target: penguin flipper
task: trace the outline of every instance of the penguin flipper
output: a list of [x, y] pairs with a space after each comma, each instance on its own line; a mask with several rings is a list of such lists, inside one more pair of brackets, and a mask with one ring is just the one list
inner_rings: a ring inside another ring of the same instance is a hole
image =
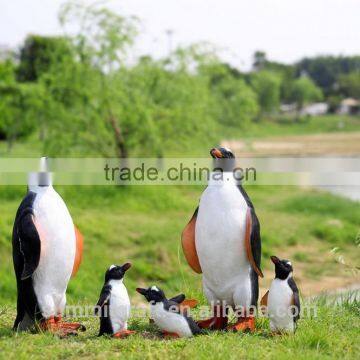
[[14, 239], [15, 243], [17, 241], [22, 258], [23, 264], [21, 275], [19, 279], [24, 280], [30, 277], [34, 272], [38, 266], [40, 258], [41, 247], [41, 243], [39, 234], [35, 224], [34, 219], [33, 212], [31, 208], [25, 208], [19, 215], [19, 217], [15, 220]]
[[94, 311], [95, 315], [97, 315], [99, 310], [103, 308], [108, 302], [110, 298], [112, 289], [111, 285], [107, 284], [105, 285], [104, 285], [101, 291], [99, 299], [95, 307]]
[[198, 335], [205, 334], [204, 330], [200, 328], [198, 324], [193, 320], [193, 318], [186, 316], [185, 317], [185, 318], [193, 335], [195, 336]]
[[257, 274], [259, 276], [263, 278], [264, 276], [260, 268], [261, 254], [261, 244], [260, 229], [260, 225], [254, 209], [253, 207], [248, 207], [246, 217], [246, 222], [245, 243], [246, 251], [248, 259], [253, 269]]
[[83, 236], [79, 229], [75, 226], [74, 226], [76, 241], [76, 250], [73, 268], [72, 272], [71, 277], [74, 277], [76, 274], [80, 266], [82, 260], [83, 244]]
[[187, 312], [188, 309], [191, 309], [197, 306], [198, 302], [197, 300], [193, 299], [186, 299], [184, 294], [180, 294], [168, 300], [170, 301], [179, 304], [179, 309], [180, 307], [181, 312]]
[[184, 294], [180, 294], [168, 300], [171, 301], [178, 303], [178, 304], [182, 303], [185, 299], [185, 295]]
[[288, 280], [288, 284], [292, 291], [293, 291], [292, 302], [291, 300], [291, 305], [295, 307], [294, 309], [293, 307], [294, 322], [296, 322], [300, 317], [300, 302], [299, 291], [295, 282], [293, 278], [291, 276]]
[[[262, 298], [260, 302], [260, 306], [263, 307], [267, 307], [268, 305], [268, 299], [269, 289], [264, 295]], [[261, 309], [261, 310], [263, 313], [264, 315], [265, 311], [264, 310], [266, 309]]]
[[183, 251], [186, 259], [191, 268], [197, 273], [202, 273], [202, 271], [198, 257], [195, 244], [195, 228], [198, 210], [197, 208], [194, 213], [191, 219], [184, 229], [182, 233], [182, 237], [181, 238]]

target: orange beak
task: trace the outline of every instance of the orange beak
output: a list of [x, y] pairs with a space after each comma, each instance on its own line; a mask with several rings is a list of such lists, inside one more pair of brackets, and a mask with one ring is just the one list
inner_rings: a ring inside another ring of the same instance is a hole
[[223, 156], [220, 150], [216, 148], [213, 148], [210, 152], [211, 155], [216, 158], [222, 158]]

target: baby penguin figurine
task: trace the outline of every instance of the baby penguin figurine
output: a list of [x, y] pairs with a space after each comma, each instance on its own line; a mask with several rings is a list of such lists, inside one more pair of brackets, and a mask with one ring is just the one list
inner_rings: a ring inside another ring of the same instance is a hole
[[275, 277], [271, 284], [269, 291], [264, 296], [261, 301], [261, 305], [267, 306], [267, 310], [270, 321], [270, 328], [272, 332], [277, 333], [289, 332], [294, 333], [296, 329], [296, 323], [300, 316], [300, 307], [299, 292], [296, 284], [292, 276], [293, 270], [291, 262], [287, 260], [281, 260], [275, 256], [271, 256], [271, 259], [275, 266]]
[[152, 286], [147, 289], [139, 288], [136, 289], [139, 293], [143, 295], [150, 304], [150, 316], [158, 327], [162, 330], [166, 336], [175, 337], [185, 337], [187, 338], [202, 333], [202, 331], [193, 319], [187, 315], [186, 311], [182, 309], [180, 303], [184, 301], [184, 296], [180, 295], [174, 298], [168, 300], [162, 290], [155, 286]]
[[105, 282], [100, 294], [100, 296], [95, 308], [95, 312], [96, 316], [100, 312], [100, 327], [99, 336], [106, 334], [111, 335], [116, 338], [122, 338], [134, 333], [136, 333], [127, 329], [127, 322], [130, 316], [130, 302], [127, 290], [123, 282], [123, 279], [126, 271], [131, 267], [131, 263], [125, 263], [123, 266], [111, 265], [105, 274]]

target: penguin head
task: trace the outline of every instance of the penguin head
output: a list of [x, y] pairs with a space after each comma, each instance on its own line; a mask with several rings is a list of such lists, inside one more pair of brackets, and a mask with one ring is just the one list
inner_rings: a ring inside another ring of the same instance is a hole
[[219, 148], [214, 148], [210, 150], [210, 155], [215, 159], [234, 159], [235, 157], [233, 153], [230, 149], [223, 147], [217, 147]]
[[155, 286], [152, 286], [147, 289], [141, 288], [137, 288], [136, 291], [145, 297], [148, 302], [152, 303], [156, 303], [163, 302], [166, 298], [164, 293], [162, 290]]
[[37, 172], [30, 172], [28, 175], [28, 191], [30, 190], [34, 191], [38, 187], [47, 187], [52, 186], [53, 178], [52, 179], [52, 174], [49, 170], [48, 158], [46, 157], [41, 157], [40, 160], [39, 167], [39, 171]]
[[293, 268], [291, 262], [288, 260], [281, 260], [277, 257], [275, 256], [271, 256], [271, 261], [274, 263], [275, 267], [275, 278], [277, 278], [283, 280], [287, 279], [289, 275], [293, 272]]
[[105, 274], [105, 280], [106, 282], [112, 280], [119, 280], [123, 279], [124, 276], [126, 271], [131, 267], [131, 264], [129, 263], [125, 263], [125, 264], [121, 266], [115, 265], [111, 265]]

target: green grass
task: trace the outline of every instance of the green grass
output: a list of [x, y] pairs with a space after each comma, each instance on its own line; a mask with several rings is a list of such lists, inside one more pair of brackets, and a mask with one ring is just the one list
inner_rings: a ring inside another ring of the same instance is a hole
[[130, 322], [130, 327], [138, 333], [124, 340], [120, 340], [103, 337], [96, 337], [98, 330], [98, 320], [93, 317], [82, 318], [82, 322], [86, 325], [87, 331], [74, 338], [60, 339], [49, 334], [32, 334], [24, 333], [15, 335], [9, 330], [14, 314], [13, 309], [5, 308], [0, 319], [0, 357], [10, 359], [28, 359], [31, 353], [31, 358], [54, 358], [67, 359], [83, 357], [88, 358], [110, 359], [122, 357], [133, 359], [176, 359], [180, 358], [189, 359], [287, 359], [291, 357], [297, 359], [328, 359], [333, 358], [354, 359], [358, 358], [360, 347], [359, 335], [360, 331], [359, 303], [346, 304], [335, 306], [327, 306], [319, 302], [311, 305], [316, 307], [316, 313], [311, 316], [305, 316], [298, 322], [298, 330], [294, 335], [272, 336], [269, 330], [268, 321], [262, 318], [257, 319], [257, 326], [255, 334], [240, 334], [216, 332], [190, 339], [164, 340], [155, 325], [149, 325], [147, 319], [137, 319]]
[[[126, 282], [133, 303], [138, 305], [142, 300], [134, 290], [137, 286], [156, 284], [162, 287], [169, 295], [184, 292], [190, 297], [195, 297], [205, 304], [201, 291], [201, 277], [191, 272], [184, 259], [180, 246], [180, 234], [197, 204], [202, 188], [196, 187], [145, 186], [141, 187], [64, 187], [56, 188], [66, 201], [75, 222], [85, 236], [84, 259], [78, 275], [70, 283], [67, 294], [68, 304], [95, 304], [103, 282], [104, 271], [110, 264], [131, 261], [134, 265], [127, 275]], [[15, 358], [55, 356], [61, 358], [94, 356], [100, 358], [111, 358], [123, 355], [136, 358], [176, 358], [180, 356], [187, 358], [215, 358], [221, 355], [225, 358], [284, 358], [290, 354], [299, 358], [336, 357], [355, 358], [358, 344], [356, 328], [359, 324], [359, 314], [346, 308], [336, 310], [323, 307], [318, 319], [303, 319], [295, 336], [270, 338], [266, 321], [260, 321], [256, 335], [222, 334], [213, 334], [189, 340], [164, 341], [156, 336], [156, 330], [148, 326], [146, 320], [132, 320], [132, 325], [140, 333], [132, 338], [122, 341], [95, 337], [98, 329], [98, 320], [91, 318], [84, 319], [89, 331], [76, 338], [61, 340], [46, 334], [12, 334], [11, 328], [15, 315], [16, 286], [12, 268], [11, 251], [11, 229], [16, 210], [25, 192], [23, 187], [0, 187], [0, 339], [1, 357]], [[306, 191], [291, 187], [248, 186], [247, 189], [256, 206], [262, 226], [263, 244], [263, 267], [271, 278], [273, 269], [267, 257], [273, 254], [292, 259], [300, 284], [315, 275], [322, 281], [322, 271], [326, 268], [326, 274], [348, 277], [354, 276], [343, 271], [342, 265], [318, 255], [328, 253], [334, 245], [339, 246], [346, 259], [356, 262], [358, 258], [355, 238], [359, 230], [360, 209], [357, 203], [314, 191]], [[339, 234], [332, 239], [319, 232], [319, 224], [332, 223], [345, 225], [338, 228]], [[305, 271], [296, 271], [301, 266]]]
[[[104, 271], [110, 264], [133, 261], [135, 265], [129, 274], [130, 293], [139, 284], [157, 283], [170, 292], [185, 291], [192, 295], [194, 291], [202, 286], [200, 277], [191, 273], [186, 264], [180, 246], [180, 234], [197, 205], [202, 187], [139, 186], [129, 187], [63, 187], [56, 188], [66, 201], [75, 222], [85, 236], [84, 260], [78, 275], [70, 284], [68, 294], [70, 301], [95, 301], [102, 282]], [[360, 209], [357, 203], [313, 191], [302, 191], [292, 187], [248, 186], [248, 191], [256, 206], [262, 226], [263, 248], [263, 268], [268, 269], [272, 268], [267, 258], [274, 253], [281, 257], [289, 257], [292, 248], [301, 245], [309, 248], [311, 252], [320, 248], [327, 253], [335, 246], [339, 246], [347, 258], [352, 259], [356, 258], [355, 241], [359, 229]], [[0, 268], [1, 273], [0, 292], [0, 300], [6, 303], [14, 303], [16, 291], [11, 258], [11, 235], [12, 225], [16, 210], [24, 194], [24, 189], [20, 187], [1, 187], [0, 192]], [[336, 227], [337, 233], [327, 230], [330, 235], [319, 231], [319, 225], [333, 222], [342, 223], [343, 227]], [[331, 207], [334, 200], [343, 205], [345, 211], [339, 212]], [[336, 263], [330, 262], [329, 265], [335, 274], [341, 271]], [[317, 260], [309, 257], [303, 261], [310, 266]], [[312, 198], [317, 206], [311, 209]], [[304, 205], [308, 203], [308, 211], [304, 211]]]
[[221, 130], [224, 139], [245, 139], [269, 137], [275, 137], [291, 135], [302, 135], [328, 133], [360, 131], [360, 116], [326, 115], [322, 116], [304, 117], [297, 122], [295, 122], [293, 118], [284, 116], [280, 117], [264, 119], [258, 122], [253, 122], [243, 129], [232, 127], [224, 126]]

